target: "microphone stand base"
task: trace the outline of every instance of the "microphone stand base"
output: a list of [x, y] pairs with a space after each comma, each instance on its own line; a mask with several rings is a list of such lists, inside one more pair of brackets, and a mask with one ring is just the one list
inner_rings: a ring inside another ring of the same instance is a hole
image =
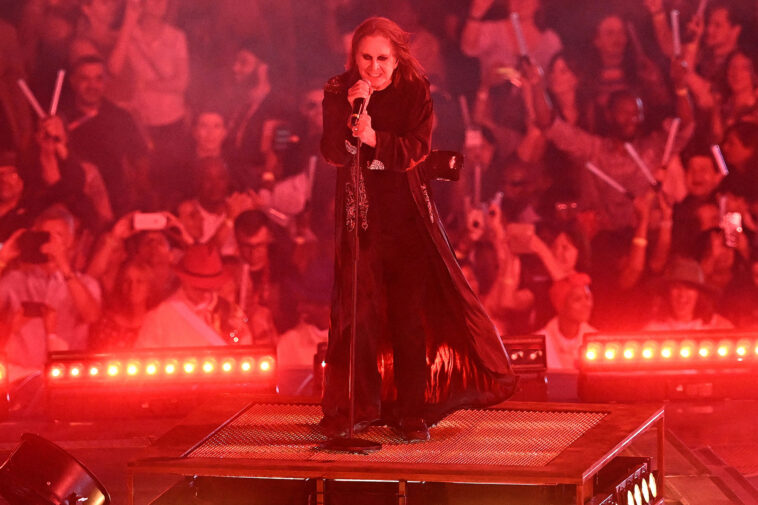
[[322, 449], [331, 451], [352, 453], [367, 454], [378, 451], [382, 448], [380, 443], [359, 438], [343, 438], [333, 438], [320, 445]]

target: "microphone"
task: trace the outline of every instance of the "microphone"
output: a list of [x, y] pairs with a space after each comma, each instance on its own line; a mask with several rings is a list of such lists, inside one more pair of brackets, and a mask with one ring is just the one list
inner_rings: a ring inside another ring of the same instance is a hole
[[358, 122], [365, 110], [366, 98], [360, 97], [354, 100], [352, 108], [352, 112], [350, 122], [351, 127], [354, 127]]
[[[367, 103], [367, 98], [360, 97], [353, 100], [352, 112], [350, 122], [351, 127], [353, 127], [357, 124], [365, 110]], [[365, 80], [362, 81], [369, 85], [369, 95], [373, 91], [369, 82]]]

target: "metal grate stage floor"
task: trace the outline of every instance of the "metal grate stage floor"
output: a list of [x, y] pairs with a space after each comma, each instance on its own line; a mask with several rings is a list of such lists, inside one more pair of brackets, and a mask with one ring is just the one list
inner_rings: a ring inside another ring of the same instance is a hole
[[429, 465], [433, 464], [460, 465], [472, 464], [529, 467], [546, 465], [607, 415], [607, 412], [518, 410], [463, 410], [453, 413], [431, 429], [431, 440], [423, 444], [407, 444], [389, 427], [373, 427], [357, 437], [378, 441], [382, 444], [382, 450], [369, 455], [349, 454], [321, 450], [317, 447], [327, 439], [315, 428], [322, 415], [320, 407], [313, 405], [281, 405], [261, 404], [252, 406], [186, 454], [186, 458], [229, 458], [324, 461], [354, 461]]
[[509, 485], [567, 485], [576, 487], [576, 503], [581, 503], [592, 491], [592, 478], [639, 435], [653, 427], [657, 428], [658, 447], [654, 465], [662, 476], [663, 462], [663, 408], [658, 406], [530, 403], [508, 402], [495, 409], [463, 410], [453, 413], [430, 430], [430, 442], [407, 444], [388, 427], [373, 427], [360, 436], [383, 443], [380, 451], [366, 455], [338, 453], [323, 450], [319, 446], [326, 439], [315, 428], [322, 414], [319, 405], [272, 402], [251, 403], [180, 456], [139, 459], [129, 464], [129, 483], [132, 491], [136, 474], [165, 474], [207, 477], [242, 477], [335, 480], [498, 484]]

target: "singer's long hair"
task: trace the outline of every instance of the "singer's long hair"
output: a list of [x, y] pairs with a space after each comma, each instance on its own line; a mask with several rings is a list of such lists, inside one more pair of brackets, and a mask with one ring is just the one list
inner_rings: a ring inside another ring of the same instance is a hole
[[385, 37], [390, 41], [394, 54], [398, 61], [398, 65], [393, 75], [393, 83], [398, 80], [413, 81], [422, 81], [425, 77], [425, 72], [419, 62], [411, 55], [409, 46], [410, 34], [401, 29], [396, 23], [386, 17], [371, 17], [362, 22], [356, 29], [352, 37], [351, 48], [348, 64], [348, 70], [357, 77], [359, 73], [356, 64], [356, 56], [359, 44], [364, 37], [375, 35], [380, 35]]

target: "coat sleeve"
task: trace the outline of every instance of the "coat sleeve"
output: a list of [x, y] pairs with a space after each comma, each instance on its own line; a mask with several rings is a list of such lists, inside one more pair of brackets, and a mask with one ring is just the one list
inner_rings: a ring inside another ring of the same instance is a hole
[[344, 166], [348, 164], [353, 154], [349, 150], [347, 145], [349, 132], [347, 122], [351, 112], [349, 103], [347, 99], [347, 88], [343, 85], [340, 76], [330, 79], [324, 88], [323, 109], [323, 132], [321, 142], [321, 152], [328, 163], [338, 166]]
[[424, 81], [417, 85], [407, 117], [407, 128], [401, 132], [376, 130], [376, 136], [377, 140], [373, 155], [367, 159], [373, 159], [369, 165], [370, 169], [384, 169], [402, 172], [408, 170], [427, 155], [430, 150], [433, 115], [433, 107], [428, 82]]

